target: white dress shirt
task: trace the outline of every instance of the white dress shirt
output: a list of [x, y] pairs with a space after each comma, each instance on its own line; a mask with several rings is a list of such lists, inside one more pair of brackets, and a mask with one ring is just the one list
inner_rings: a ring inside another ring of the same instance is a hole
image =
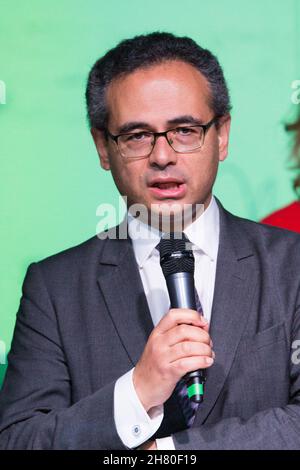
[[[191, 224], [183, 231], [192, 244], [195, 260], [195, 285], [203, 310], [204, 317], [210, 321], [214, 290], [217, 257], [219, 242], [219, 210], [213, 195], [206, 210]], [[170, 308], [170, 301], [164, 276], [160, 264], [159, 252], [155, 247], [159, 243], [161, 236], [160, 232], [134, 218], [128, 212], [128, 233], [132, 240], [134, 253], [139, 270], [153, 323], [155, 327]], [[133, 368], [116, 381], [114, 393], [114, 417], [117, 431], [125, 446], [132, 448], [138, 447], [150, 438], [159, 428], [164, 416], [164, 410], [163, 405], [155, 407], [146, 412], [136, 393], [132, 379]], [[172, 437], [156, 439], [158, 450], [175, 450]]]

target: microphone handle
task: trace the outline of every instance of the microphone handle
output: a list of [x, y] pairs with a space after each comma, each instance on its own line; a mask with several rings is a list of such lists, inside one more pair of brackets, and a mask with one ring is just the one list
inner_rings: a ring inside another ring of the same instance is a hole
[[[181, 272], [177, 273], [171, 274], [166, 277], [166, 281], [170, 299], [171, 308], [185, 308], [197, 310], [195, 298], [194, 278], [192, 273]], [[206, 380], [206, 373], [205, 369], [198, 369], [200, 370], [189, 372], [183, 377], [187, 384], [188, 396], [193, 402], [200, 403], [203, 401], [204, 389], [204, 384]]]

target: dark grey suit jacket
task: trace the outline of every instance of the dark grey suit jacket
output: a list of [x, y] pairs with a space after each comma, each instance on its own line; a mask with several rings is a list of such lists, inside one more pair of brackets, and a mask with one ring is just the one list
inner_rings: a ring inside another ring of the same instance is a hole
[[[80, 245], [29, 266], [23, 287], [23, 294], [17, 318], [7, 372], [0, 398], [0, 449], [125, 449], [116, 431], [113, 415], [114, 382], [135, 365], [140, 357], [153, 325], [137, 268], [130, 240], [100, 240], [96, 236]], [[300, 340], [300, 236], [291, 232], [262, 225], [230, 215], [220, 204], [220, 240], [210, 332], [213, 340], [216, 357], [215, 364], [209, 369], [204, 403], [200, 405], [193, 427], [185, 430], [177, 399], [172, 395], [165, 405], [165, 416], [157, 437], [172, 435], [177, 449], [300, 449], [300, 363], [292, 348], [293, 340]]]

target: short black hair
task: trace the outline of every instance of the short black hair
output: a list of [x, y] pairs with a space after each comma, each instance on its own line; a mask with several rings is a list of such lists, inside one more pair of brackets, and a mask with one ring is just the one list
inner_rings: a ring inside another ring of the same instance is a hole
[[229, 93], [222, 69], [217, 59], [210, 51], [199, 46], [195, 41], [188, 37], [179, 37], [167, 32], [155, 32], [145, 35], [140, 35], [121, 41], [117, 46], [110, 50], [93, 65], [88, 77], [86, 92], [87, 114], [90, 127], [97, 128], [103, 130], [107, 127], [108, 113], [106, 102], [106, 88], [115, 79], [131, 73], [140, 68], [145, 68], [160, 64], [166, 61], [179, 60], [190, 64], [200, 71], [207, 80], [211, 90], [211, 100], [210, 105], [215, 115], [219, 117], [228, 114], [231, 108]]

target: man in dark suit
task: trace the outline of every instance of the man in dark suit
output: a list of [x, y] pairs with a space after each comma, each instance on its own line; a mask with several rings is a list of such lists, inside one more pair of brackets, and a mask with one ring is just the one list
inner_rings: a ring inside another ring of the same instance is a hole
[[[226, 159], [230, 126], [229, 97], [222, 71], [215, 57], [188, 38], [177, 38], [167, 33], [156, 33], [123, 42], [97, 62], [90, 73], [87, 90], [88, 111], [92, 134], [104, 169], [111, 171], [120, 194], [127, 197], [129, 237], [119, 236], [124, 225], [93, 238], [78, 246], [30, 265], [26, 276], [10, 354], [8, 368], [0, 399], [0, 449], [125, 449], [138, 447], [148, 449], [295, 449], [300, 447], [300, 366], [295, 346], [300, 337], [300, 239], [298, 234], [265, 226], [231, 215], [211, 193], [220, 162]], [[193, 208], [194, 219], [183, 227], [195, 251], [195, 284], [201, 307], [199, 311], [169, 308], [169, 299], [159, 263], [158, 246], [163, 228], [160, 223], [152, 225], [152, 215], [161, 216], [168, 213], [175, 219], [181, 216], [187, 203]], [[187, 416], [180, 380], [186, 373], [200, 368], [208, 370], [204, 401]], [[147, 208], [146, 217], [139, 221], [131, 209], [137, 203]], [[198, 203], [205, 209], [200, 216], [196, 209]]]

